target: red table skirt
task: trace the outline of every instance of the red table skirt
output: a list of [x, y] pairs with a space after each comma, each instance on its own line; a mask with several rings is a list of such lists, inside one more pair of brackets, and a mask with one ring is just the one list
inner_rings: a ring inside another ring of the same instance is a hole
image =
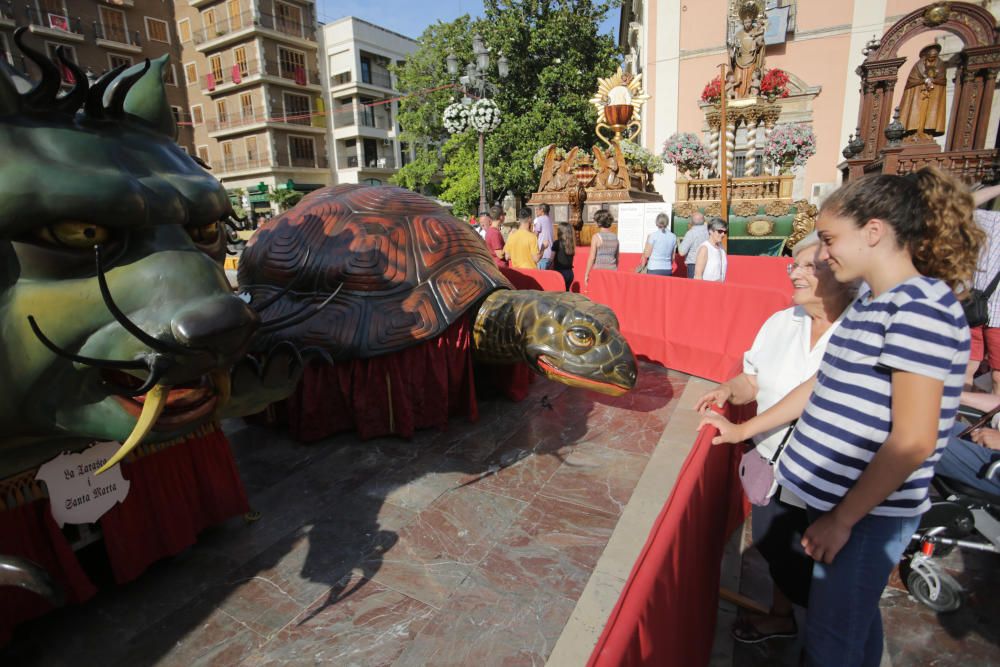
[[[478, 418], [476, 384], [488, 383], [514, 401], [523, 400], [533, 375], [527, 365], [492, 366], [474, 365], [472, 355], [472, 317], [467, 315], [456, 322], [440, 336], [404, 350], [374, 358], [329, 364], [318, 362], [309, 364], [295, 393], [286, 400], [280, 409], [294, 438], [304, 442], [315, 441], [339, 432], [356, 431], [363, 440], [393, 434], [409, 438], [419, 429], [434, 427], [444, 429], [450, 417], [465, 416], [474, 421]], [[563, 284], [558, 274], [554, 274], [561, 288]]]
[[[130, 454], [121, 464], [123, 477], [130, 481], [130, 490], [124, 501], [116, 505], [99, 520], [110, 565], [117, 583], [124, 583], [134, 579], [156, 560], [179, 553], [194, 543], [199, 532], [230, 517], [248, 512], [249, 506], [227, 437], [213, 425], [176, 442], [139, 447], [143, 455]], [[46, 497], [0, 511], [0, 554], [20, 556], [38, 563], [65, 589], [68, 603], [79, 603], [95, 595], [96, 589], [83, 570], [65, 537], [52, 518]], [[0, 645], [8, 641], [15, 625], [45, 612], [51, 607], [38, 596], [20, 589], [5, 588], [0, 596]]]

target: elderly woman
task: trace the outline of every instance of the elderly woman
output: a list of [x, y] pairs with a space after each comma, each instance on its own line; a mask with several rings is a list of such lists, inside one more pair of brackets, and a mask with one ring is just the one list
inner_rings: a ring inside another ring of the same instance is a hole
[[645, 267], [649, 275], [670, 276], [672, 272], [673, 255], [677, 245], [677, 240], [675, 234], [669, 230], [669, 217], [665, 214], [660, 212], [655, 219], [656, 231], [651, 232], [647, 238], [642, 257], [639, 267]]
[[[814, 231], [795, 245], [789, 275], [793, 288], [792, 307], [774, 314], [761, 327], [750, 350], [744, 355], [744, 372], [704, 395], [696, 406], [697, 411], [704, 411], [713, 403], [721, 406], [728, 401], [736, 406], [756, 401], [758, 412], [763, 412], [817, 372], [828, 341], [855, 294], [855, 287], [838, 283], [825, 263], [816, 263], [819, 238]], [[808, 523], [804, 503], [779, 488], [766, 506], [754, 506], [752, 510], [753, 542], [768, 563], [773, 582], [773, 597], [769, 615], [742, 615], [732, 630], [733, 637], [740, 642], [754, 643], [773, 638], [794, 636], [798, 633], [792, 605], [807, 606], [813, 561], [802, 550], [800, 541]], [[768, 460], [772, 459], [787, 430], [787, 426], [754, 437], [757, 454]]]
[[708, 240], [704, 241], [700, 247], [697, 254], [694, 278], [707, 281], [724, 282], [727, 270], [727, 258], [723, 242], [725, 236], [728, 232], [728, 225], [720, 219], [716, 218], [708, 225], [709, 233]]

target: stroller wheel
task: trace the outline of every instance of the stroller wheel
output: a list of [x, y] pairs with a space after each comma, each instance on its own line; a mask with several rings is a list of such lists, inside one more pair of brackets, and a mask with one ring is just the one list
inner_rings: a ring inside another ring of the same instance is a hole
[[962, 601], [961, 592], [955, 585], [943, 578], [938, 578], [939, 588], [936, 598], [932, 598], [932, 587], [928, 579], [921, 572], [912, 571], [907, 578], [907, 587], [912, 595], [923, 604], [934, 611], [940, 613], [952, 612], [960, 608]]

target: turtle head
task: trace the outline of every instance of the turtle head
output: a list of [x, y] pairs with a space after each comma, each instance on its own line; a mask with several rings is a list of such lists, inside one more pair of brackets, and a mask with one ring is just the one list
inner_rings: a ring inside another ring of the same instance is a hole
[[495, 362], [525, 361], [537, 372], [558, 382], [611, 395], [621, 395], [634, 387], [637, 375], [635, 358], [619, 327], [618, 321], [612, 310], [579, 294], [528, 290], [511, 291], [503, 290], [490, 295], [478, 311], [474, 333], [477, 358]]

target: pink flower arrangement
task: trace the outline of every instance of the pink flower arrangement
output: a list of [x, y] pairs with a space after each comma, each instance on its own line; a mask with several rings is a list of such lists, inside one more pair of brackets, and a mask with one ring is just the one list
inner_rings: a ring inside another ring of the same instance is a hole
[[816, 153], [816, 138], [811, 126], [804, 123], [778, 124], [771, 132], [763, 151], [764, 159], [774, 165], [781, 166], [785, 161], [787, 156], [793, 156], [792, 166], [802, 166]]
[[701, 167], [708, 167], [712, 165], [712, 159], [708, 151], [694, 133], [675, 133], [664, 142], [662, 156], [666, 163], [675, 165], [680, 169], [686, 171], [694, 171]]

